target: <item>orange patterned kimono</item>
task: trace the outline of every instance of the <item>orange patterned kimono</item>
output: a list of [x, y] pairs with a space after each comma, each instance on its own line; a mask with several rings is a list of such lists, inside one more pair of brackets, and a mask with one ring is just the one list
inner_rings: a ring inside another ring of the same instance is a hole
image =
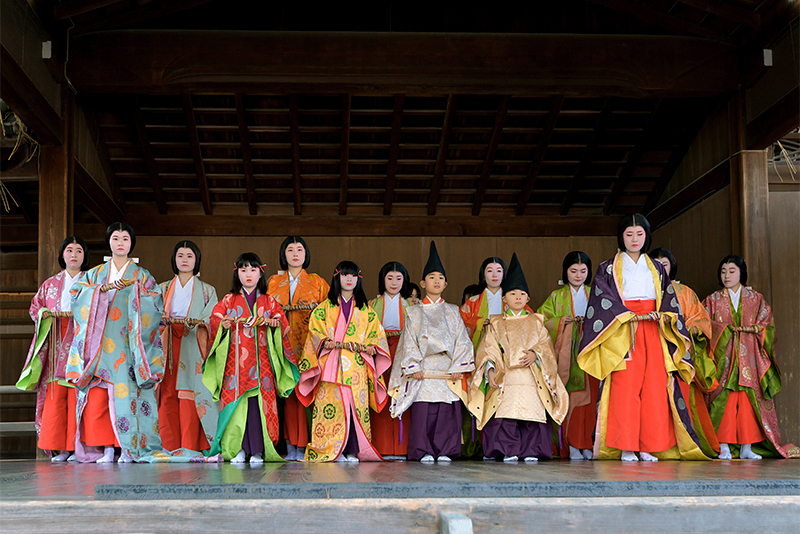
[[[298, 281], [294, 294], [291, 298], [289, 275], [288, 271], [281, 272], [270, 277], [268, 281], [268, 294], [282, 306], [301, 306], [308, 305], [310, 309], [286, 311], [286, 316], [289, 322], [290, 330], [288, 336], [294, 355], [301, 356], [308, 333], [309, 316], [314, 307], [326, 299], [329, 288], [328, 283], [321, 277], [314, 273], [309, 274], [303, 268], [298, 277]], [[309, 440], [306, 410], [298, 400], [296, 394], [292, 393], [286, 400], [284, 411], [284, 431], [289, 443], [298, 447], [306, 447]]]

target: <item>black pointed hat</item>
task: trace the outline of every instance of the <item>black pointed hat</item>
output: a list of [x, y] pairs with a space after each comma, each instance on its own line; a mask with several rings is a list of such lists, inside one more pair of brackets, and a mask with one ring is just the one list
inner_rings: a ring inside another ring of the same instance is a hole
[[504, 293], [514, 290], [521, 290], [529, 294], [528, 286], [523, 271], [515, 252], [513, 255], [508, 269], [503, 280], [502, 289]]
[[439, 256], [434, 241], [431, 241], [430, 246], [429, 258], [424, 268], [423, 273], [423, 279], [429, 274], [433, 272], [439, 272], [447, 279], [446, 273]]

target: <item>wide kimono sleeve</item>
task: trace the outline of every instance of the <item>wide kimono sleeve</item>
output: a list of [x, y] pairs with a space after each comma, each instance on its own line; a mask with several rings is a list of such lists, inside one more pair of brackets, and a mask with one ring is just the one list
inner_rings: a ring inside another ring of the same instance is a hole
[[488, 304], [484, 296], [485, 291], [471, 297], [459, 308], [460, 316], [467, 330], [468, 335], [473, 344], [473, 350], [476, 350], [482, 336], [484, 327], [484, 322], [488, 317]]
[[495, 382], [501, 384], [506, 372], [505, 362], [503, 358], [503, 351], [496, 331], [498, 318], [493, 317], [491, 323], [486, 327], [484, 335], [476, 353], [475, 364], [475, 371], [471, 376], [468, 399], [468, 409], [477, 420], [477, 427], [480, 431], [497, 411], [500, 388], [491, 388], [486, 377], [487, 370], [492, 367], [496, 370]]
[[392, 398], [390, 406], [391, 415], [396, 418], [401, 416], [403, 412], [409, 408], [415, 398], [421, 382], [410, 377], [415, 373], [422, 371], [422, 363], [427, 339], [421, 335], [423, 316], [422, 306], [414, 306], [407, 309], [407, 318], [402, 332], [399, 339], [392, 366], [388, 388], [388, 393]]
[[214, 306], [210, 317], [209, 330], [210, 338], [214, 340], [211, 348], [202, 365], [202, 382], [211, 393], [213, 402], [219, 402], [221, 394], [224, 376], [224, 372], [230, 345], [229, 329], [221, 328], [221, 322], [228, 314], [228, 310], [234, 295], [228, 294]]
[[693, 290], [686, 286], [674, 282], [673, 286], [676, 291], [682, 315], [691, 340], [690, 352], [695, 369], [695, 382], [703, 393], [708, 393], [714, 390], [718, 385], [716, 365], [713, 358], [713, 353], [709, 353], [709, 343], [712, 333], [712, 324], [708, 313]]
[[556, 290], [550, 294], [536, 311], [538, 313], [545, 317], [545, 325], [554, 343], [558, 332], [560, 317], [557, 310], [557, 301], [561, 293], [560, 291]]
[[334, 307], [327, 298], [315, 308], [309, 316], [308, 333], [298, 365], [300, 373], [300, 380], [296, 392], [298, 398], [304, 406], [308, 407], [313, 403], [317, 388], [320, 382], [324, 363], [321, 359], [324, 341], [332, 339], [328, 329], [335, 329], [336, 315], [331, 312]]
[[451, 364], [448, 373], [467, 373], [472, 372], [475, 368], [474, 354], [475, 349], [466, 328], [460, 320], [460, 316], [457, 307], [453, 305], [448, 305], [447, 310], [449, 317], [449, 325], [453, 332], [454, 338], [453, 346], [450, 353], [451, 359]]
[[37, 390], [42, 386], [41, 382], [48, 379], [47, 375], [46, 364], [42, 357], [48, 352], [50, 342], [48, 338], [54, 319], [50, 317], [44, 317], [44, 312], [49, 311], [48, 304], [48, 296], [50, 296], [50, 302], [54, 302], [52, 297], [57, 293], [57, 284], [53, 283], [55, 276], [45, 281], [32, 299], [28, 313], [35, 324], [34, 336], [20, 376], [16, 384], [17, 388], [26, 391]]
[[265, 335], [268, 348], [268, 352], [278, 393], [282, 397], [288, 397], [294, 390], [300, 379], [300, 374], [296, 360], [289, 337], [290, 328], [288, 319], [281, 305], [270, 295], [266, 295], [266, 305], [263, 311], [263, 316], [267, 319], [279, 318], [280, 324], [276, 327], [259, 327], [265, 330]]

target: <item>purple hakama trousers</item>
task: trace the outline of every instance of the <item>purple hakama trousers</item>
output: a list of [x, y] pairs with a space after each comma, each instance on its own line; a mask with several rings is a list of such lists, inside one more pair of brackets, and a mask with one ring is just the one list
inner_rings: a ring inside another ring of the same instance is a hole
[[552, 459], [552, 421], [548, 415], [545, 423], [538, 422], [492, 417], [482, 430], [482, 443], [485, 457], [501, 458], [507, 456], [516, 456], [522, 459], [528, 457], [535, 457], [539, 459]]
[[428, 453], [435, 458], [445, 455], [452, 459], [459, 458], [461, 451], [461, 435], [463, 403], [459, 400], [450, 404], [446, 403], [415, 402], [410, 407], [411, 423], [408, 434], [408, 460], [419, 460]]

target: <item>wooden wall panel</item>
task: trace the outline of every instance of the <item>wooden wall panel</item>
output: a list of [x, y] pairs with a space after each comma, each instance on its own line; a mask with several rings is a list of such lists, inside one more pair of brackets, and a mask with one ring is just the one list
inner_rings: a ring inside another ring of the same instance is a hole
[[679, 264], [678, 280], [694, 289], [701, 300], [719, 288], [716, 273], [720, 259], [733, 252], [731, 242], [731, 233], [730, 188], [727, 187], [653, 233], [652, 248], [665, 247], [671, 250]]
[[800, 191], [792, 192], [773, 192], [769, 193], [773, 297], [771, 303], [775, 317], [776, 335], [775, 353], [783, 378], [783, 388], [776, 398], [777, 413], [784, 442], [800, 443], [800, 360], [800, 279], [797, 275], [797, 266], [800, 262]]

